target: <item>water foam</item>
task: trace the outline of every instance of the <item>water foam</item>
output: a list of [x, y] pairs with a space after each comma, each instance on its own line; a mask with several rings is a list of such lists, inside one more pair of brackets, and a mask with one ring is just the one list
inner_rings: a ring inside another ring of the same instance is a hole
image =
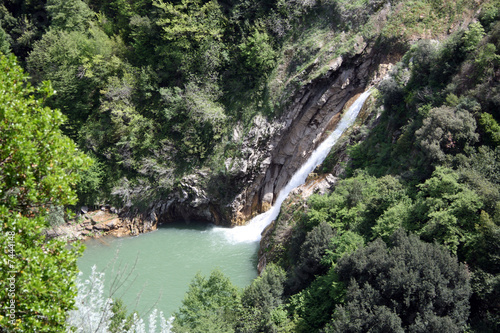
[[343, 116], [336, 128], [327, 139], [322, 142], [301, 167], [292, 177], [284, 188], [280, 192], [273, 206], [267, 211], [251, 219], [246, 225], [235, 227], [230, 229], [217, 227], [212, 230], [215, 232], [222, 232], [231, 243], [250, 242], [255, 242], [260, 241], [262, 232], [279, 214], [281, 205], [291, 191], [297, 187], [305, 183], [307, 177], [316, 167], [322, 163], [333, 146], [341, 136], [343, 132], [353, 124], [364, 103], [372, 91], [368, 90], [360, 95]]

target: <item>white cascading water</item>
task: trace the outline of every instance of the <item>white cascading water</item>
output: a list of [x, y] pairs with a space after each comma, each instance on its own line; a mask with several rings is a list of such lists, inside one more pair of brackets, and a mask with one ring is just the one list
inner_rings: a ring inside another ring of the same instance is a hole
[[291, 191], [297, 187], [305, 183], [307, 177], [316, 167], [322, 163], [333, 146], [341, 136], [343, 132], [353, 124], [365, 101], [372, 92], [367, 90], [357, 98], [357, 99], [343, 116], [336, 128], [327, 139], [323, 141], [302, 166], [292, 177], [286, 186], [280, 192], [273, 206], [267, 211], [253, 218], [245, 225], [232, 228], [214, 228], [213, 230], [217, 232], [223, 232], [227, 238], [231, 243], [250, 242], [260, 241], [262, 232], [279, 214], [281, 205]]

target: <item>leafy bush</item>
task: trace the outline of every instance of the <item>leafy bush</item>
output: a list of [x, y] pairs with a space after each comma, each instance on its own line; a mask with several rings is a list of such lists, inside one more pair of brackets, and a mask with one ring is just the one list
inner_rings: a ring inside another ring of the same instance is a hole
[[479, 196], [465, 185], [459, 182], [458, 174], [449, 169], [441, 167], [437, 167], [431, 178], [426, 181], [422, 184], [418, 185], [419, 191], [416, 204], [414, 218], [421, 220], [413, 222], [413, 226], [418, 229], [423, 239], [430, 241], [436, 241], [446, 246], [454, 253], [461, 247], [472, 233], [474, 233], [474, 226], [478, 220], [478, 216], [483, 204]]
[[445, 106], [430, 110], [429, 115], [424, 119], [422, 127], [415, 132], [416, 137], [423, 152], [432, 161], [444, 162], [446, 153], [451, 153], [463, 150], [465, 145], [477, 143], [479, 136], [475, 133], [476, 123], [472, 115], [468, 111], [459, 108], [455, 109]]
[[318, 225], [314, 227], [311, 231], [307, 233], [305, 239], [300, 248], [300, 252], [291, 277], [288, 282], [290, 289], [295, 292], [304, 288], [312, 279], [316, 275], [326, 273], [329, 267], [321, 260], [330, 246], [330, 241], [335, 234], [333, 228], [328, 223], [323, 221]]
[[482, 112], [479, 122], [479, 124], [485, 133], [486, 134], [487, 142], [494, 146], [498, 146], [500, 143], [500, 126], [491, 114], [484, 112], [483, 114]]
[[341, 281], [349, 284], [346, 296], [346, 304], [337, 308], [331, 327], [326, 331], [335, 332], [365, 332], [369, 330], [376, 332], [401, 332], [405, 331], [424, 332], [444, 330], [448, 332], [459, 332], [465, 330], [469, 309], [469, 297], [471, 292], [468, 274], [464, 265], [458, 263], [456, 258], [439, 246], [423, 242], [414, 235], [408, 235], [401, 229], [391, 237], [392, 245], [388, 248], [381, 240], [377, 240], [340, 260], [336, 267]]
[[[285, 304], [284, 289], [284, 285], [286, 278], [286, 274], [284, 270], [277, 266], [269, 264], [258, 278], [255, 279], [250, 286], [245, 289], [241, 297], [242, 309], [241, 321], [237, 326], [237, 330], [241, 332], [269, 332], [278, 331], [287, 324], [287, 314], [283, 308]], [[281, 316], [284, 312], [284, 318]]]
[[264, 74], [268, 73], [274, 66], [276, 54], [271, 45], [270, 46], [271, 39], [266, 32], [255, 29], [253, 32], [243, 43], [239, 45], [242, 55], [245, 60], [245, 64], [249, 70]]
[[51, 19], [51, 27], [55, 29], [59, 29], [67, 31], [74, 31], [78, 30], [83, 31], [88, 27], [88, 23], [93, 13], [85, 2], [80, 0], [69, 1], [65, 0], [48, 0], [46, 6], [47, 12]]
[[240, 294], [237, 288], [218, 270], [214, 270], [207, 279], [199, 274], [197, 274], [191, 283], [180, 308], [174, 315], [175, 319], [173, 326], [173, 330], [177, 333], [187, 332], [198, 333], [234, 332], [234, 327], [237, 323], [237, 316], [240, 312], [241, 305]]

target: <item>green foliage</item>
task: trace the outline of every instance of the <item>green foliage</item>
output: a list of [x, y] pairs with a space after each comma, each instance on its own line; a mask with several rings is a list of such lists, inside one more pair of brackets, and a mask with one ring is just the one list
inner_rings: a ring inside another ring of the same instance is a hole
[[46, 8], [51, 20], [51, 28], [67, 31], [67, 32], [74, 31], [84, 31], [88, 28], [88, 24], [93, 14], [85, 2], [80, 0], [47, 0]]
[[40, 39], [48, 27], [49, 21], [44, 6], [46, 2], [33, 1], [13, 0], [11, 1], [3, 1], [0, 4], [0, 24], [2, 29], [5, 33], [4, 37], [0, 37], [0, 41], [4, 38], [9, 43], [4, 45], [16, 55], [22, 63], [32, 49], [34, 42]]
[[285, 271], [279, 267], [272, 264], [269, 264], [258, 278], [253, 281], [251, 285], [246, 288], [241, 296], [242, 310], [241, 322], [237, 326], [237, 330], [241, 332], [280, 332], [289, 322], [286, 312], [283, 307], [285, 303], [284, 292], [284, 284], [286, 277]]
[[300, 248], [300, 251], [291, 277], [288, 282], [290, 289], [295, 292], [304, 288], [312, 279], [316, 275], [326, 273], [328, 267], [322, 260], [327, 251], [330, 247], [331, 240], [335, 234], [333, 228], [327, 223], [323, 221], [306, 234], [305, 239]]
[[462, 15], [463, 11], [475, 6], [466, 0], [459, 0], [454, 2], [432, 1], [403, 1], [400, 6], [399, 10], [389, 17], [387, 24], [383, 27], [382, 34], [385, 38], [406, 41], [417, 36], [431, 33], [433, 36], [448, 32], [446, 31], [453, 26], [453, 21]]
[[437, 241], [447, 247], [455, 254], [459, 247], [465, 243], [474, 231], [474, 227], [478, 220], [479, 213], [483, 203], [477, 194], [466, 186], [458, 181], [458, 174], [449, 169], [438, 167], [430, 179], [418, 186], [420, 190], [417, 197], [416, 207], [415, 209], [417, 218], [426, 222], [419, 227], [419, 232], [424, 239], [430, 241]]
[[50, 106], [59, 109], [68, 117], [67, 132], [75, 138], [78, 130], [97, 106], [99, 98], [99, 92], [110, 75], [120, 73], [124, 66], [123, 62], [116, 55], [121, 46], [119, 42], [111, 39], [96, 27], [92, 25], [88, 31], [78, 31], [50, 30], [40, 41], [35, 44], [34, 49], [27, 60], [29, 72], [36, 81], [51, 80], [56, 93], [52, 98], [47, 101]]
[[[417, 40], [424, 36], [440, 40], [477, 6], [469, 1], [423, 1], [389, 2], [381, 0], [334, 1], [190, 0], [167, 1], [91, 0], [49, 0], [45, 2], [12, 0], [0, 5], [0, 53], [11, 50], [25, 60], [34, 83], [50, 79], [56, 93], [51, 96], [26, 84], [26, 77], [14, 79], [14, 72], [0, 81], [2, 91], [0, 129], [0, 202], [11, 222], [20, 210], [22, 219], [41, 213], [48, 215], [36, 223], [60, 224], [63, 205], [76, 203], [72, 187], [77, 184], [80, 203], [94, 204], [113, 200], [125, 206], [147, 207], [158, 198], [165, 197], [185, 174], [199, 168], [212, 168], [212, 174], [224, 169], [222, 161], [236, 153], [239, 146], [229, 139], [233, 125], [251, 126], [253, 117], [260, 113], [271, 116], [285, 105], [300, 85], [329, 71], [333, 60], [342, 55], [344, 63], [356, 52], [389, 45], [395, 54], [409, 47], [405, 40]], [[421, 40], [414, 45], [380, 87], [384, 109], [366, 141], [351, 149], [350, 177], [340, 181], [331, 195], [315, 195], [293, 217], [298, 221], [292, 238], [282, 251], [290, 256], [281, 262], [289, 272], [286, 282], [283, 271], [271, 265], [243, 294], [240, 305], [238, 293], [223, 276], [196, 277], [176, 324], [179, 331], [308, 331], [321, 329], [344, 298], [346, 281], [341, 282], [333, 266], [365, 243], [379, 237], [388, 242], [399, 227], [413, 230], [426, 240], [439, 242], [470, 263], [474, 281], [475, 317], [495, 325], [494, 307], [498, 251], [499, 192], [500, 177], [498, 152], [477, 144], [497, 145], [498, 74], [498, 0], [481, 3], [479, 22], [441, 42]], [[378, 289], [361, 284], [351, 287], [347, 303], [335, 313], [339, 323], [350, 319], [349, 309], [361, 308], [373, 330], [400, 330], [406, 323], [394, 308], [409, 301], [399, 298], [380, 306]], [[236, 180], [221, 172], [207, 179], [215, 198], [228, 198], [239, 190]], [[74, 144], [55, 134], [61, 126], [81, 147], [92, 152], [95, 162], [89, 170], [84, 170], [92, 162], [75, 151]], [[455, 323], [425, 315], [430, 325], [424, 329], [455, 329]], [[301, 290], [287, 303], [284, 293]], [[61, 109], [68, 119], [48, 109], [43, 106]], [[475, 120], [479, 125], [483, 141], [478, 141]], [[365, 49], [374, 39], [380, 44]], [[42, 115], [44, 120], [32, 119], [33, 114]], [[16, 100], [9, 114], [3, 112]]]
[[404, 88], [394, 77], [389, 77], [389, 78], [381, 82], [378, 89], [382, 94], [384, 104], [390, 107], [396, 105], [400, 104], [404, 99]]
[[419, 86], [423, 86], [427, 85], [432, 73], [435, 69], [435, 64], [438, 60], [440, 55], [439, 52], [439, 45], [436, 41], [422, 40], [415, 44], [405, 55], [403, 61], [407, 61], [412, 74], [410, 79], [408, 85], [416, 90]]
[[[3, 304], [13, 306], [13, 311], [8, 313], [6, 311], [0, 315], [0, 326], [15, 331], [60, 332], [64, 330], [66, 319], [66, 312], [73, 308], [76, 294], [76, 288], [74, 283], [79, 271], [76, 261], [83, 251], [82, 247], [76, 246], [68, 247], [65, 241], [59, 240], [47, 240], [44, 235], [42, 226], [46, 223], [43, 217], [25, 217], [18, 213], [9, 212], [7, 207], [0, 205], [0, 217], [2, 221], [0, 237], [1, 244], [5, 244], [0, 261], [0, 278], [11, 287], [0, 289], [0, 299]], [[13, 313], [13, 317], [6, 316]]]
[[386, 242], [392, 234], [397, 230], [403, 227], [410, 227], [409, 221], [411, 221], [413, 212], [412, 201], [407, 198], [405, 198], [394, 205], [390, 207], [380, 215], [372, 229], [373, 238], [381, 237]]
[[[76, 197], [73, 189], [79, 178], [78, 170], [85, 169], [90, 163], [90, 159], [78, 151], [72, 141], [61, 134], [59, 127], [65, 119], [60, 112], [42, 106], [43, 101], [52, 91], [50, 84], [44, 83], [40, 88], [36, 88], [27, 83], [27, 76], [17, 64], [13, 56], [8, 57], [1, 55], [0, 61], [0, 139], [0, 243], [5, 244], [1, 258], [0, 280], [11, 282], [9, 289], [3, 288], [0, 292], [1, 304], [11, 304], [13, 317], [0, 315], [0, 325], [5, 328], [19, 331], [58, 332], [64, 330], [67, 311], [73, 308], [76, 291], [74, 281], [78, 272], [76, 261], [83, 249], [78, 246], [69, 248], [63, 240], [47, 240], [44, 235], [44, 227], [51, 222], [61, 223], [61, 206], [75, 203]], [[43, 217], [49, 210], [48, 221]]]
[[97, 205], [100, 203], [99, 198], [100, 193], [102, 193], [102, 189], [104, 185], [104, 181], [105, 173], [103, 164], [99, 161], [93, 158], [93, 164], [87, 169], [80, 171], [80, 176], [81, 178], [77, 185], [77, 189], [78, 200], [80, 204], [93, 205]]
[[57, 206], [75, 203], [76, 197], [72, 190], [80, 178], [79, 170], [89, 167], [90, 159], [78, 152], [74, 143], [68, 138], [62, 135], [58, 127], [64, 123], [64, 117], [59, 111], [50, 109], [42, 106], [43, 100], [53, 92], [49, 83], [45, 83], [39, 88], [35, 88], [26, 82], [27, 77], [16, 63], [13, 57], [0, 56], [0, 88], [3, 92], [0, 99], [0, 204], [11, 209], [25, 213], [30, 211], [43, 209], [49, 205]]
[[437, 245], [429, 244], [421, 241], [414, 235], [409, 236], [403, 231], [399, 231], [391, 237], [392, 246], [388, 248], [382, 241], [378, 240], [340, 260], [336, 267], [341, 281], [349, 283], [345, 306], [337, 307], [329, 332], [365, 332], [369, 329], [374, 332], [400, 332], [407, 331], [424, 332], [442, 330], [458, 332], [465, 329], [469, 308], [469, 296], [471, 292], [468, 275], [464, 265], [458, 263], [456, 258]]
[[302, 332], [308, 332], [315, 331], [325, 326], [330, 320], [335, 306], [343, 303], [345, 294], [345, 283], [341, 282], [335, 269], [336, 264], [343, 256], [348, 255], [364, 245], [364, 239], [360, 235], [350, 231], [346, 231], [341, 234], [331, 238], [329, 248], [325, 252], [321, 259], [322, 264], [330, 268], [325, 275], [317, 276], [307, 288], [292, 296], [290, 301], [293, 311], [299, 318], [297, 325], [297, 331]]
[[177, 3], [158, 1], [152, 2], [160, 11], [160, 16], [155, 22], [163, 31], [162, 38], [168, 43], [159, 48], [161, 53], [170, 61], [164, 63], [167, 70], [176, 73], [179, 69], [174, 68], [179, 66], [183, 74], [198, 74], [210, 76], [219, 69], [220, 64], [225, 61], [225, 47], [223, 39], [225, 19], [218, 2], [213, 0], [204, 2], [200, 0], [183, 0]]
[[164, 33], [163, 38], [172, 41], [177, 41], [183, 48], [188, 49], [192, 46], [188, 43], [197, 43], [209, 38], [220, 39], [222, 35], [220, 23], [218, 19], [221, 15], [219, 5], [216, 1], [208, 1], [204, 3], [199, 0], [183, 0], [177, 4], [160, 1], [154, 3], [156, 7], [162, 10], [164, 17], [158, 20], [157, 24], [162, 27]]
[[475, 57], [474, 63], [476, 67], [476, 75], [477, 80], [492, 80], [495, 75], [495, 70], [500, 64], [500, 55], [496, 53], [498, 50], [496, 45], [491, 43], [487, 43], [480, 48], [476, 58]]
[[466, 145], [476, 143], [479, 137], [475, 132], [476, 124], [475, 120], [469, 112], [460, 108], [454, 109], [444, 106], [430, 110], [429, 115], [424, 119], [422, 127], [415, 132], [417, 140], [425, 155], [432, 161], [438, 161], [443, 162], [447, 153], [451, 153], [462, 150]]
[[485, 32], [483, 27], [480, 22], [477, 22], [470, 24], [467, 31], [465, 31], [463, 38], [462, 36], [463, 44], [463, 51], [466, 52], [470, 52], [475, 51], [476, 47], [477, 49], [478, 44], [485, 35]]
[[7, 54], [10, 52], [10, 46], [9, 37], [5, 31], [0, 24], [0, 53]]
[[116, 299], [118, 300], [113, 301], [111, 308], [112, 315], [108, 329], [110, 333], [120, 333], [124, 330], [128, 331], [133, 323], [134, 317], [133, 313], [127, 313], [127, 308], [124, 303], [121, 299]]
[[240, 294], [238, 290], [219, 270], [214, 270], [208, 278], [202, 276], [198, 273], [193, 280], [178, 312], [174, 314], [175, 318], [173, 329], [176, 332], [200, 332], [234, 332], [234, 326], [236, 323], [236, 317], [240, 310], [241, 305]]
[[499, 7], [500, 3], [498, 0], [494, 0], [486, 3], [482, 6], [480, 16], [480, 21], [484, 27], [488, 28], [491, 25], [500, 18], [500, 9], [499, 11], [500, 5]]
[[263, 32], [256, 29], [253, 32], [239, 47], [245, 60], [245, 64], [249, 70], [264, 74], [271, 70], [274, 66], [276, 54], [271, 45], [270, 46], [271, 39], [268, 34], [264, 31]]
[[380, 178], [376, 178], [361, 171], [357, 176], [340, 181], [336, 186], [332, 194], [323, 196], [311, 196], [309, 200], [309, 211], [307, 214], [307, 225], [315, 225], [321, 221], [327, 221], [334, 227], [344, 230], [352, 230], [357, 232], [367, 239], [372, 239], [382, 233], [382, 229], [393, 229], [396, 227], [382, 226], [383, 225], [395, 223], [399, 224], [404, 222], [404, 220], [394, 221], [389, 216], [395, 214], [397, 207], [382, 219], [386, 222], [381, 222], [380, 229], [375, 229], [375, 235], [372, 237], [372, 229], [376, 221], [389, 209], [393, 206], [401, 205], [401, 203], [409, 204], [410, 202], [405, 190], [400, 182], [397, 178], [391, 176], [387, 176]]
[[242, 304], [247, 307], [259, 307], [263, 309], [273, 309], [283, 304], [284, 283], [286, 274], [282, 268], [272, 264], [268, 264], [262, 274], [253, 281], [252, 284], [245, 289], [242, 296]]
[[336, 236], [331, 239], [331, 244], [330, 248], [325, 251], [325, 255], [322, 259], [323, 263], [329, 263], [333, 267], [343, 256], [355, 251], [358, 248], [364, 246], [364, 241], [363, 237], [356, 233], [349, 230], [347, 230]]
[[345, 284], [339, 281], [338, 275], [332, 267], [327, 274], [316, 278], [307, 288], [296, 294], [291, 297], [291, 306], [295, 314], [298, 318], [295, 331], [300, 332], [307, 332], [316, 331], [326, 325], [330, 320], [336, 305], [343, 303], [343, 299], [345, 295]]
[[479, 120], [479, 124], [486, 135], [487, 141], [494, 146], [498, 146], [500, 143], [500, 126], [490, 113], [483, 112]]
[[496, 274], [500, 274], [500, 226], [494, 223], [491, 217], [485, 211], [481, 211], [478, 223], [475, 226], [478, 232], [473, 238], [468, 245], [467, 251], [468, 249], [467, 261], [473, 265], [488, 273]]
[[480, 269], [478, 269], [471, 273], [471, 285], [473, 292], [471, 299], [471, 327], [474, 332], [494, 333], [500, 329], [500, 316], [497, 310], [500, 305], [500, 275], [488, 273]]
[[213, 148], [215, 142], [219, 140], [224, 132], [226, 117], [223, 107], [216, 100], [218, 92], [213, 86], [207, 85], [201, 87], [193, 83], [186, 86], [184, 91], [178, 88], [160, 90], [164, 103], [163, 115], [165, 120], [172, 124], [172, 136], [175, 140], [179, 149], [179, 157], [193, 164], [206, 158]]

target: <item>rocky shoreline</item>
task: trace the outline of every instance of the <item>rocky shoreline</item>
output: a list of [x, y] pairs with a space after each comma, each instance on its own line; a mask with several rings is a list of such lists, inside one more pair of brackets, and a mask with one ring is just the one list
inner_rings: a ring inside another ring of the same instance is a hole
[[66, 224], [52, 228], [47, 230], [46, 234], [48, 238], [53, 238], [57, 237], [68, 242], [72, 242], [78, 240], [86, 240], [92, 238], [97, 238], [109, 235], [117, 237], [122, 237], [134, 235], [127, 224], [117, 213], [106, 207], [103, 207], [99, 210], [81, 212], [76, 218], [67, 222]]

